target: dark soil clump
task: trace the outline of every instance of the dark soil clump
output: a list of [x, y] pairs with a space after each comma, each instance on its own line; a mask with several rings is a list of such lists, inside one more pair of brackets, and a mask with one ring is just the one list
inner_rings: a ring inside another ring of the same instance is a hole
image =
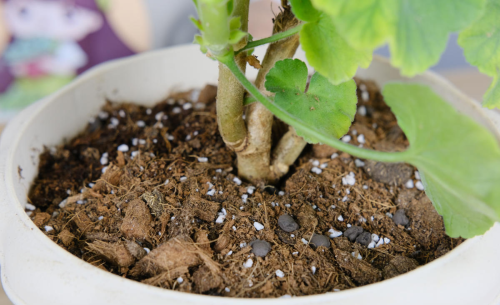
[[[419, 178], [413, 167], [405, 164], [388, 165], [359, 159], [326, 146], [316, 145], [307, 148], [280, 184], [275, 186], [254, 185], [238, 179], [234, 153], [226, 148], [218, 132], [215, 111], [215, 87], [208, 86], [203, 90], [177, 94], [151, 108], [128, 104], [107, 104], [97, 118], [91, 121], [84, 132], [60, 147], [45, 151], [40, 158], [40, 172], [29, 193], [29, 200], [38, 208], [28, 212], [35, 224], [53, 241], [76, 256], [97, 267], [146, 284], [185, 292], [248, 298], [310, 295], [349, 289], [383, 280], [410, 271], [443, 255], [463, 241], [445, 236], [443, 221], [424, 192], [415, 188]], [[346, 139], [352, 144], [385, 151], [405, 150], [408, 142], [374, 83], [358, 81], [359, 111]]]

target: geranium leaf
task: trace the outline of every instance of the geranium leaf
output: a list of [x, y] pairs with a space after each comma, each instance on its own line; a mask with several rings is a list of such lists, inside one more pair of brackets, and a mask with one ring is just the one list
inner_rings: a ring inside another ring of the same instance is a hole
[[437, 63], [446, 46], [449, 33], [462, 29], [478, 18], [484, 9], [485, 0], [417, 0], [359, 0], [355, 1], [343, 0], [334, 1], [328, 0], [311, 0], [316, 7], [332, 16], [339, 33], [356, 49], [373, 49], [388, 41], [390, 46], [393, 65], [401, 69], [402, 74], [410, 76], [420, 73]]
[[484, 15], [459, 34], [458, 44], [463, 47], [465, 56], [468, 62], [478, 67], [481, 72], [490, 76], [494, 77], [492, 84], [484, 97], [484, 101], [483, 105], [489, 108], [500, 107], [500, 87], [499, 83], [500, 57], [500, 0], [489, 0], [486, 7]]
[[327, 78], [334, 84], [339, 84], [352, 78], [356, 72], [358, 65], [365, 68], [368, 67], [372, 59], [372, 52], [364, 50], [360, 51], [353, 48], [337, 33], [335, 26], [331, 17], [323, 14], [316, 21], [307, 23], [303, 27], [300, 32], [300, 42], [305, 52], [309, 64], [317, 71]]
[[[265, 86], [268, 91], [275, 93], [274, 103], [290, 114], [306, 124], [313, 126], [318, 130], [325, 134], [338, 138], [346, 134], [354, 118], [357, 100], [356, 93], [356, 86], [354, 81], [350, 80], [339, 85], [334, 85], [328, 81], [328, 79], [318, 73], [314, 74], [311, 79], [308, 91], [305, 92], [308, 74], [306, 64], [299, 60], [286, 59], [276, 63], [276, 65], [267, 73]], [[318, 139], [313, 136], [307, 135], [296, 129], [298, 135], [304, 137], [304, 139], [310, 143], [319, 143]]]
[[297, 18], [303, 21], [309, 22], [316, 21], [320, 16], [321, 12], [315, 9], [312, 4], [310, 0], [290, 0], [290, 3], [292, 7], [292, 11]]
[[472, 237], [486, 232], [495, 222], [500, 220], [500, 154], [499, 144], [492, 134], [483, 127], [468, 117], [459, 113], [429, 88], [421, 85], [401, 84], [387, 84], [383, 90], [384, 99], [396, 116], [400, 126], [408, 138], [411, 147], [405, 152], [405, 161], [418, 167], [427, 194], [433, 203], [438, 213], [443, 216], [447, 234], [452, 237]]

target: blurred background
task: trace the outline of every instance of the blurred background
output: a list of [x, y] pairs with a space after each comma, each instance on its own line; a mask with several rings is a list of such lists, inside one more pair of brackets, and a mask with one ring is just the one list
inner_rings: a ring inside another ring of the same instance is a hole
[[[64, 86], [79, 74], [102, 62], [151, 50], [179, 44], [191, 43], [196, 30], [187, 17], [196, 14], [191, 0], [0, 0], [0, 134], [5, 123], [21, 109]], [[436, 71], [447, 78], [470, 97], [480, 100], [491, 80], [477, 71], [465, 61], [462, 51], [456, 43], [457, 35], [451, 35], [447, 49], [441, 60], [432, 70]], [[256, 40], [271, 35], [272, 19], [279, 11], [279, 0], [252, 0], [249, 31]], [[0, 305], [11, 304], [0, 286]], [[385, 56], [390, 56], [388, 48], [380, 48], [376, 53]]]

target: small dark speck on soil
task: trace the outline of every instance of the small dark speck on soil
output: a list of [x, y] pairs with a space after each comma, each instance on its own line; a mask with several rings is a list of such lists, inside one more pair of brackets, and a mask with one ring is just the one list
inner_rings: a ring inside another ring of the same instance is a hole
[[278, 189], [273, 186], [266, 186], [265, 189], [265, 191], [271, 195], [275, 195], [278, 194]]
[[371, 241], [371, 234], [368, 232], [363, 232], [356, 238], [356, 242], [362, 245], [367, 246]]
[[409, 220], [405, 214], [404, 210], [400, 209], [398, 210], [397, 210], [392, 219], [396, 225], [400, 225], [404, 226], [408, 225], [409, 221]]
[[349, 228], [344, 232], [344, 236], [346, 236], [351, 241], [355, 241], [358, 236], [362, 233], [363, 233], [363, 228], [358, 226], [353, 226]]
[[287, 215], [281, 215], [278, 220], [278, 224], [282, 230], [283, 230], [287, 232], [292, 232], [300, 228], [299, 227], [299, 226], [295, 220], [291, 216]]
[[310, 239], [310, 244], [317, 248], [318, 247], [323, 246], [327, 248], [331, 247], [330, 246], [330, 240], [328, 236], [322, 235], [314, 234], [311, 240]]
[[260, 257], [264, 257], [268, 254], [271, 249], [271, 245], [266, 241], [262, 240], [255, 240], [250, 243], [250, 244], [252, 247], [251, 253], [253, 253], [257, 256]]

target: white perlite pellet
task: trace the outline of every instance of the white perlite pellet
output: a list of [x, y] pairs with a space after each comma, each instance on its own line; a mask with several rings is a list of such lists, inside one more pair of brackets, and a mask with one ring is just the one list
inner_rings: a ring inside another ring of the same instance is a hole
[[405, 187], [409, 189], [412, 189], [414, 187], [414, 183], [412, 179], [408, 180], [405, 184]]
[[107, 152], [105, 153], [103, 153], [100, 159], [100, 161], [101, 165], [105, 165], [108, 164], [109, 160], [108, 161], [108, 156], [109, 156]]
[[172, 109], [172, 113], [174, 114], [178, 114], [182, 111], [180, 107], [175, 107]]
[[136, 122], [136, 125], [141, 128], [145, 127], [146, 125], [146, 123], [144, 121], [140, 120]]
[[355, 174], [352, 172], [349, 173], [349, 174], [342, 178], [342, 181], [343, 185], [351, 185], [351, 186], [355, 185], [356, 180], [355, 178]]
[[223, 208], [220, 210], [222, 211], [217, 214], [219, 215], [217, 219], [216, 218], [216, 223], [220, 223], [219, 224], [223, 223], [227, 215], [227, 212], [225, 208]]
[[351, 254], [353, 257], [359, 259], [357, 260], [361, 260], [362, 258], [362, 257], [359, 253], [355, 252], [352, 252]]
[[237, 185], [241, 185], [242, 183], [242, 182], [238, 177], [234, 177], [233, 179], [233, 183], [234, 181]]
[[180, 179], [181, 182], [186, 181], [188, 178], [185, 176], [181, 176]]
[[226, 255], [226, 256], [230, 256], [233, 252], [231, 249]]
[[384, 242], [383, 238], [379, 238], [381, 239], [377, 242], [375, 247], [377, 247], [377, 248], [384, 244]]
[[244, 268], [251, 268], [253, 265], [253, 261], [250, 257], [243, 265]]
[[99, 221], [103, 219], [104, 217], [103, 216], [99, 216], [98, 219]]
[[342, 137], [341, 140], [346, 143], [350, 142], [352, 138], [351, 137], [350, 135], [346, 135]]
[[365, 162], [359, 159], [355, 159], [355, 166], [358, 167], [363, 167], [365, 166]]
[[186, 103], [182, 106], [184, 110], [188, 110], [192, 108], [192, 104], [188, 102], [189, 103]]
[[242, 242], [241, 244], [240, 242], [240, 248], [243, 248], [247, 246], [247, 243], [246, 242]]
[[367, 112], [366, 107], [364, 106], [359, 106], [357, 112], [358, 113], [362, 116], [366, 116]]
[[357, 140], [360, 144], [364, 144], [365, 142], [365, 136], [362, 134], [360, 134], [357, 136]]
[[384, 237], [383, 241], [384, 239], [384, 244], [389, 244], [391, 240], [389, 238], [385, 237]]
[[182, 281], [184, 281], [182, 277], [178, 277], [177, 280], [177, 282], [180, 284], [184, 282]]
[[278, 195], [280, 196], [284, 196], [285, 194], [285, 192], [283, 191], [279, 191]]
[[387, 216], [390, 218], [393, 218], [393, 214], [389, 212], [387, 212], [386, 215]]
[[119, 146], [118, 146], [117, 150], [123, 152], [127, 152], [129, 150], [129, 146], [127, 144], [123, 144]]
[[248, 194], [243, 194], [241, 198], [242, 198], [243, 203], [246, 203], [248, 198]]
[[262, 224], [258, 222], [254, 222], [253, 224], [256, 230], [259, 231], [263, 229], [264, 229], [264, 225], [262, 225]]
[[225, 291], [229, 293], [230, 292], [230, 288], [228, 286], [227, 288], [226, 286]]
[[421, 181], [417, 181], [415, 184], [416, 188], [419, 190], [423, 191], [424, 189], [424, 187]]
[[34, 211], [36, 208], [33, 204], [27, 203], [25, 205], [25, 209], [32, 211]]
[[251, 186], [247, 187], [247, 193], [249, 194], [253, 194], [255, 190], [255, 187], [254, 186]]
[[311, 172], [318, 174], [318, 175], [322, 173], [322, 170], [319, 168], [315, 166], [311, 168]]
[[422, 179], [421, 178], [419, 172], [420, 171], [415, 171], [414, 175], [415, 173], [415, 178], [418, 180]]
[[333, 160], [334, 159], [338, 157], [339, 156], [338, 153], [333, 153], [330, 158]]
[[304, 238], [302, 238], [301, 241], [305, 244], [307, 245], [309, 242]]
[[98, 117], [102, 120], [104, 120], [108, 118], [109, 116], [110, 115], [106, 112], [102, 111], [100, 113], [99, 111]]
[[365, 100], [365, 102], [369, 100], [369, 93], [366, 91], [362, 91], [361, 93], [361, 97], [364, 102]]
[[150, 253], [150, 249], [146, 247], [144, 248], [143, 248], [146, 252], [148, 255]]
[[330, 238], [335, 238], [341, 236], [342, 236], [343, 233], [341, 231], [337, 231], [333, 229], [331, 229], [327, 232], [331, 233], [329, 235]]
[[278, 269], [275, 273], [277, 277], [282, 278], [285, 276], [284, 272]]
[[51, 226], [45, 225], [47, 226], [44, 226], [45, 231], [48, 232], [53, 231], [54, 230], [52, 226]]
[[206, 157], [199, 157], [198, 160], [198, 162], [203, 163], [204, 163], [208, 162], [208, 158]]
[[367, 247], [369, 249], [370, 249], [374, 248], [376, 244], [375, 241], [371, 241]]
[[379, 241], [380, 237], [376, 234], [372, 234], [371, 237], [372, 241], [377, 242]]
[[216, 192], [216, 190], [214, 189], [210, 189], [206, 194], [209, 196], [214, 196]]
[[68, 200], [66, 199], [65, 199], [59, 203], [59, 207], [62, 208], [64, 208], [66, 205]]
[[339, 220], [337, 221], [342, 221], [340, 222], [344, 221], [344, 219], [342, 215], [339, 215], [337, 219]]

